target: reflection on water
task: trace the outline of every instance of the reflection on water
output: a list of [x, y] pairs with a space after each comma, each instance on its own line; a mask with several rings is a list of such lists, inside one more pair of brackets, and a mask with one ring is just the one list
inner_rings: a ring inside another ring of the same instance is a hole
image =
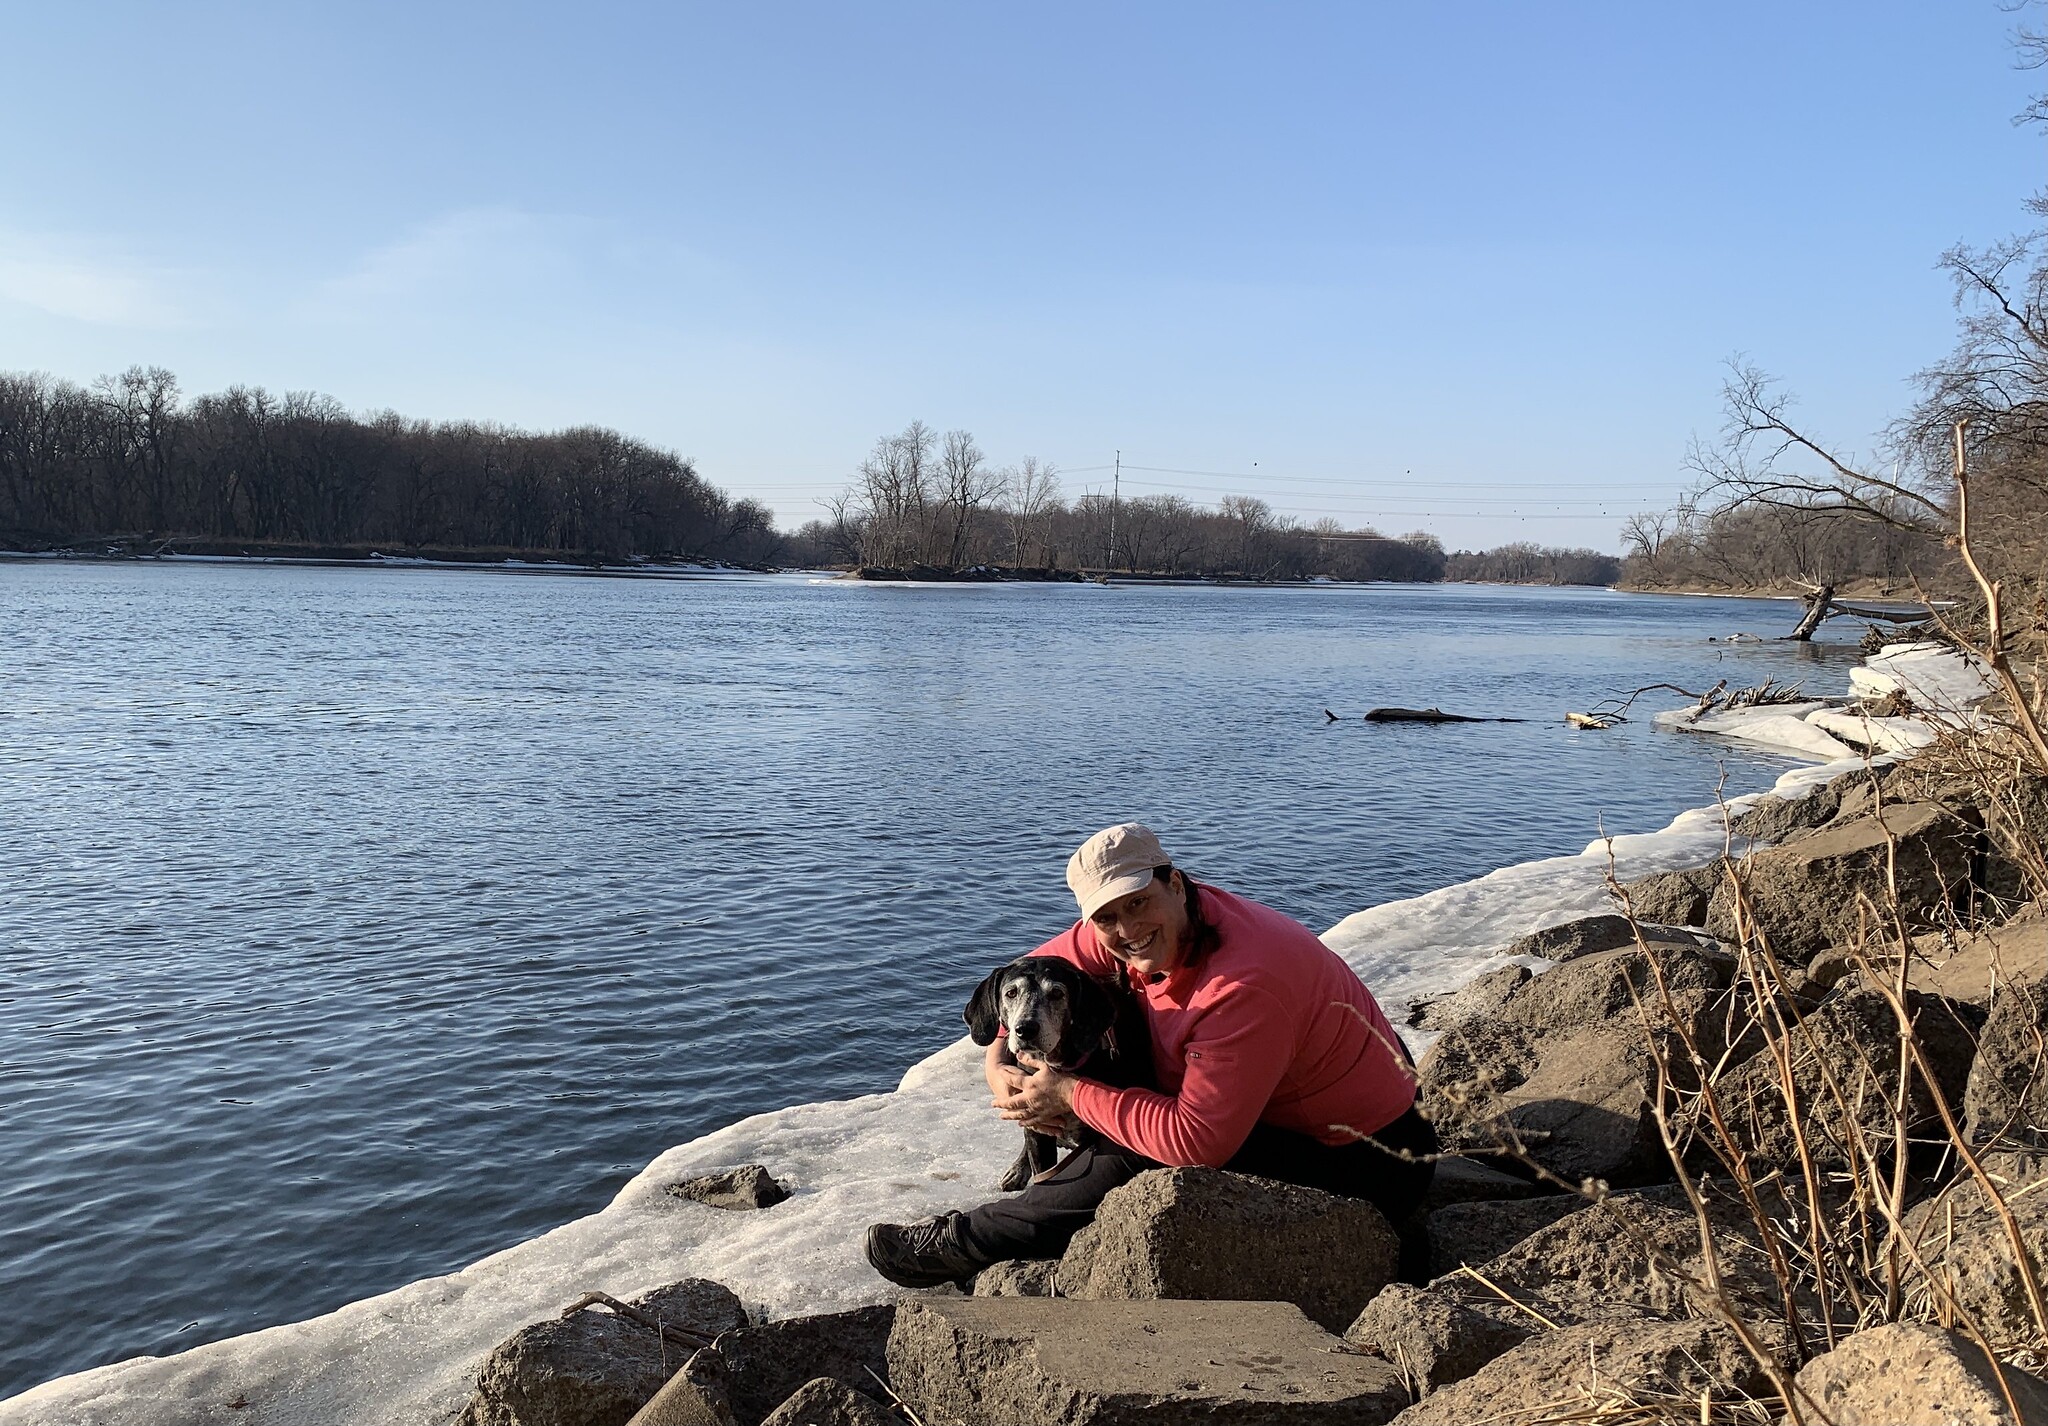
[[[714, 582], [504, 578], [473, 572], [0, 564], [0, 1228], [0, 1396], [63, 1372], [298, 1318], [463, 1263], [595, 1208], [661, 1149], [757, 1110], [891, 1087], [904, 1065], [953, 1038], [971, 981], [1071, 918], [1060, 870], [1073, 843], [1108, 821], [1144, 817], [1194, 871], [1323, 927], [1352, 911], [1664, 819], [1710, 798], [1724, 764], [1732, 791], [1765, 785], [1772, 760], [1633, 724], [1600, 735], [1568, 732], [1561, 713], [1646, 683], [1805, 677], [1838, 689], [1846, 650], [1708, 644], [1708, 635], [1788, 627], [1786, 605], [1502, 589], [848, 588], [791, 577]], [[1384, 703], [1526, 718], [1529, 722], [1438, 726], [1324, 723]]]

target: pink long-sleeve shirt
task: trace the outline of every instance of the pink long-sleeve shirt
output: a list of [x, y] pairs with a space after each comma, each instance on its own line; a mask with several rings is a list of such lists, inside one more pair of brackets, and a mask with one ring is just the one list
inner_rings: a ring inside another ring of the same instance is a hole
[[1071, 1103], [1078, 1118], [1122, 1145], [1165, 1164], [1223, 1166], [1260, 1121], [1337, 1145], [1384, 1128], [1414, 1104], [1417, 1082], [1376, 999], [1348, 965], [1303, 925], [1267, 907], [1202, 884], [1198, 890], [1203, 916], [1218, 931], [1219, 942], [1201, 961], [1149, 982], [1122, 966], [1101, 945], [1091, 924], [1082, 920], [1032, 953], [1063, 958], [1098, 976], [1124, 974], [1145, 1005], [1159, 1090], [1116, 1088], [1083, 1078], [1075, 1083]]

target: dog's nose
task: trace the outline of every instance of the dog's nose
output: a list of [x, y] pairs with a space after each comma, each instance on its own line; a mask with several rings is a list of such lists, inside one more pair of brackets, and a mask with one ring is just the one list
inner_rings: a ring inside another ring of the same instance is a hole
[[1013, 1032], [1018, 1038], [1027, 1041], [1032, 1040], [1036, 1036], [1037, 1024], [1036, 1020], [1023, 1020], [1012, 1026]]

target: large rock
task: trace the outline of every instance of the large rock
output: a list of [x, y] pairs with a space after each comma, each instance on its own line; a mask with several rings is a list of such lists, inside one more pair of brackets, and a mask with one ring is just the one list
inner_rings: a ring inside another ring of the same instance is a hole
[[1344, 1335], [1351, 1344], [1395, 1365], [1419, 1395], [1467, 1377], [1543, 1328], [1534, 1316], [1501, 1300], [1399, 1283], [1388, 1286], [1368, 1304]]
[[[1449, 1272], [1422, 1288], [1388, 1288], [1356, 1319], [1347, 1336], [1355, 1345], [1403, 1365], [1421, 1387], [1430, 1388], [1465, 1377], [1545, 1324], [1576, 1326], [1598, 1321], [1670, 1318], [1704, 1306], [1690, 1300], [1682, 1275], [1699, 1278], [1704, 1266], [1697, 1222], [1679, 1189], [1667, 1187], [1613, 1196], [1602, 1205], [1588, 1205], [1532, 1232], [1480, 1268], [1480, 1275]], [[1725, 1280], [1735, 1292], [1766, 1292], [1771, 1278], [1764, 1254], [1735, 1212], [1718, 1208], [1716, 1243]]]
[[[1916, 1236], [1929, 1275], [1955, 1303], [1959, 1313], [1976, 1322], [1998, 1349], [2035, 1341], [2039, 1333], [2028, 1290], [2001, 1216], [1980, 1183], [1969, 1175], [1909, 1212], [1907, 1221]], [[2014, 1219], [2036, 1281], [2048, 1292], [2048, 1182], [2048, 1155], [2036, 1153], [1987, 1154], [1980, 1161]]]
[[729, 1366], [714, 1346], [696, 1351], [637, 1413], [631, 1417], [628, 1426], [740, 1426], [731, 1407]]
[[[527, 1326], [492, 1351], [480, 1368], [477, 1386], [457, 1426], [623, 1426], [679, 1368], [691, 1351], [633, 1318], [595, 1308]], [[687, 1279], [652, 1292], [630, 1304], [666, 1324], [712, 1337], [747, 1321], [738, 1297], [720, 1284], [702, 1279]]]
[[739, 1328], [720, 1337], [717, 1348], [731, 1366], [731, 1406], [741, 1426], [758, 1426], [770, 1412], [806, 1382], [819, 1378], [831, 1378], [858, 1389], [872, 1388], [878, 1379], [887, 1380], [886, 1346], [896, 1309], [889, 1304], [836, 1313], [801, 1316]]
[[1852, 784], [1849, 776], [1832, 780], [1794, 799], [1767, 794], [1757, 799], [1748, 810], [1729, 819], [1729, 828], [1736, 836], [1769, 843], [1782, 842], [1824, 825], [1838, 814], [1844, 791]]
[[1653, 874], [1622, 884], [1625, 908], [1639, 921], [1672, 926], [1704, 926], [1711, 899], [1723, 876], [1722, 863], [1718, 862], [1708, 866]]
[[1111, 1191], [1062, 1259], [1056, 1276], [1060, 1293], [1076, 1299], [1182, 1299], [1291, 1302], [1328, 1329], [1340, 1332], [1372, 1297], [1398, 1274], [1400, 1242], [1374, 1205], [1304, 1187], [1199, 1167], [1152, 1170]]
[[[1681, 1026], [1714, 1055], [1732, 961], [1693, 945], [1659, 944], [1587, 955], [1567, 962], [1513, 990], [1493, 1017], [1449, 1028], [1431, 1047], [1420, 1066], [1424, 1111], [1449, 1149], [1482, 1154], [1518, 1140], [1535, 1160], [1568, 1183], [1597, 1178], [1618, 1186], [1668, 1178], [1669, 1163], [1655, 1132], [1649, 1097], [1658, 1083], [1653, 1047], [1674, 1054], [1674, 1031]], [[1656, 987], [1659, 974], [1670, 996], [1668, 1007]]]
[[1970, 1068], [1964, 1100], [1967, 1131], [1973, 1142], [1982, 1144], [2002, 1140], [2031, 1145], [2048, 1145], [2048, 1061], [2044, 1061], [2044, 1036], [2048, 1036], [2048, 983], [2038, 979], [2013, 980], [1999, 990], [1983, 1028], [1975, 1061]]
[[1524, 965], [1510, 965], [1479, 975], [1455, 991], [1416, 1003], [1411, 1008], [1407, 1021], [1411, 1027], [1428, 1031], [1439, 1032], [1470, 1020], [1489, 1018], [1499, 1012], [1509, 995], [1531, 980], [1531, 971]]
[[1559, 962], [1598, 952], [1635, 945], [1636, 929], [1626, 916], [1609, 913], [1584, 917], [1523, 936], [1508, 946], [1505, 955], [1528, 955]]
[[895, 1391], [927, 1421], [963, 1422], [970, 1426], [1177, 1426], [1194, 1420], [1219, 1426], [1380, 1426], [1407, 1405], [1409, 1396], [1392, 1364], [1351, 1351], [1288, 1304], [1275, 1302], [1103, 1301], [1072, 1302], [1025, 1298], [959, 1298], [910, 1301], [900, 1306], [889, 1344], [890, 1377]]
[[975, 1275], [972, 1295], [983, 1297], [1006, 1296], [1023, 1296], [1042, 1297], [1055, 1295], [1058, 1260], [1009, 1260], [995, 1264]]
[[762, 1426], [902, 1426], [901, 1419], [873, 1397], [830, 1379], [821, 1378], [805, 1384], [766, 1419]]
[[1462, 1265], [1479, 1266], [1501, 1255], [1534, 1233], [1586, 1208], [1586, 1201], [1575, 1194], [1559, 1194], [1512, 1201], [1475, 1201], [1446, 1205], [1430, 1213], [1424, 1225], [1429, 1245], [1429, 1274], [1433, 1278], [1455, 1271]]
[[[1832, 1426], [1897, 1426], [1901, 1423], [1970, 1423], [1974, 1426], [2048, 1426], [2048, 1385], [2015, 1367], [1996, 1368], [1977, 1345], [1958, 1334], [1929, 1325], [1901, 1323], [1875, 1327], [1851, 1335], [1836, 1348], [1808, 1362], [1797, 1374], [1795, 1385]], [[2016, 1417], [2006, 1399], [2008, 1390], [2020, 1411]]]
[[1671, 1321], [1612, 1319], [1533, 1335], [1464, 1379], [1437, 1390], [1396, 1418], [1400, 1426], [1501, 1426], [1572, 1419], [1572, 1413], [1627, 1395], [1661, 1395], [1696, 1403], [1703, 1390], [1727, 1397], [1755, 1395], [1767, 1389], [1767, 1378], [1729, 1332], [1701, 1320]]
[[[1900, 1085], [1899, 1024], [1886, 997], [1859, 984], [1844, 984], [1788, 1032], [1789, 1062], [1808, 1154], [1822, 1168], [1833, 1169], [1863, 1161], [1847, 1147], [1852, 1136], [1860, 1137], [1866, 1150], [1882, 1155], [1893, 1142], [1891, 1108]], [[1797, 1171], [1799, 1150], [1776, 1056], [1760, 1054], [1718, 1079], [1715, 1089], [1721, 1115], [1734, 1139], [1752, 1156], [1755, 1173], [1775, 1166]], [[1920, 1050], [1930, 1064], [1947, 1104], [1960, 1104], [1975, 1050], [1974, 1030], [1979, 1021], [1974, 1008], [1942, 997], [1909, 992], [1907, 1004]], [[1904, 1105], [1910, 1134], [1940, 1133], [1939, 1111], [1922, 1075], [1910, 1072]], [[1705, 1167], [1715, 1162], [1715, 1138], [1701, 1108], [1690, 1157]]]
[[[1895, 844], [1899, 908], [1910, 929], [1935, 923], [1937, 912], [1968, 887], [1979, 834], [1975, 827], [1938, 803], [1891, 804], [1880, 814], [1832, 826], [1782, 846], [1750, 855], [1738, 865], [1756, 921], [1780, 957], [1803, 961], [1830, 944], [1853, 942], [1868, 924], [1881, 942], [1888, 934], [1889, 909], [1873, 914], [1868, 907], [1888, 908], [1888, 844]], [[1725, 881], [1715, 890], [1706, 919], [1707, 930], [1725, 940], [1738, 940], [1735, 888]]]

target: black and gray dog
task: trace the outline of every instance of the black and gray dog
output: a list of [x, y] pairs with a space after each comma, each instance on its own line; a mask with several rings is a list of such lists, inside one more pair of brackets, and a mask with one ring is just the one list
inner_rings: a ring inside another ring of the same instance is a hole
[[[1103, 982], [1057, 956], [1026, 956], [994, 970], [977, 988], [963, 1014], [975, 1044], [988, 1045], [1004, 1027], [1009, 1055], [1028, 1074], [1043, 1064], [1119, 1087], [1152, 1087], [1154, 1083], [1149, 1034], [1136, 998], [1124, 985]], [[1075, 1119], [1057, 1137], [1026, 1129], [1024, 1149], [1000, 1182], [1003, 1190], [1019, 1190], [1055, 1164], [1060, 1147], [1074, 1148], [1099, 1136]]]

